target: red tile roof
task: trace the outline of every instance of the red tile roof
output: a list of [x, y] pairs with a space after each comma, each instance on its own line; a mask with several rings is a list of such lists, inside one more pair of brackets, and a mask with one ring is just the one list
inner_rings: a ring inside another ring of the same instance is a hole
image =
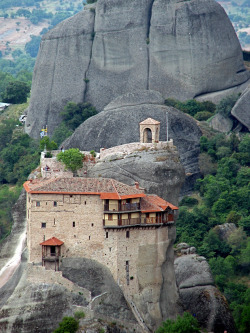
[[60, 240], [55, 237], [53, 237], [41, 243], [40, 244], [40, 245], [47, 246], [62, 246], [60, 245], [64, 244], [64, 242]]
[[178, 207], [175, 206], [156, 195], [147, 195], [147, 196], [141, 199], [141, 211], [142, 213], [153, 212], [159, 212], [164, 211], [168, 208], [172, 209], [173, 210], [178, 210]]
[[87, 178], [75, 177], [69, 178], [57, 177], [59, 178], [43, 179], [37, 179], [32, 181], [28, 181], [24, 183], [24, 187], [26, 192], [34, 194], [85, 194], [100, 195], [100, 199], [120, 199], [133, 198], [144, 197], [146, 196], [143, 191], [138, 189], [134, 186], [130, 186], [117, 181], [113, 179], [103, 178]]

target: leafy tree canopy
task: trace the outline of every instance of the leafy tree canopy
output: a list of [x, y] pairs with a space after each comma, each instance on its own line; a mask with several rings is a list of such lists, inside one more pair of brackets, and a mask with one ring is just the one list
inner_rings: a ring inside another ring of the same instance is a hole
[[62, 162], [63, 163], [64, 163], [66, 168], [71, 170], [74, 173], [83, 166], [83, 160], [84, 156], [79, 150], [79, 149], [72, 148], [68, 150], [67, 150], [64, 152], [60, 152], [57, 156], [57, 160]]
[[62, 321], [59, 323], [59, 327], [55, 330], [54, 331], [53, 333], [74, 333], [78, 330], [79, 326], [79, 322], [73, 317], [64, 317]]
[[156, 333], [199, 333], [201, 332], [196, 318], [193, 317], [190, 313], [186, 312], [185, 312], [182, 317], [178, 315], [176, 321], [172, 320], [167, 320], [164, 322], [162, 324], [156, 331]]
[[8, 84], [5, 90], [2, 95], [2, 98], [3, 102], [15, 104], [19, 104], [27, 102], [27, 98], [30, 91], [30, 89], [28, 85], [24, 82], [20, 81], [13, 81]]
[[96, 114], [97, 114], [97, 112], [95, 108], [89, 103], [79, 103], [77, 104], [73, 102], [68, 102], [66, 106], [64, 107], [64, 111], [61, 113], [63, 120], [65, 124], [69, 129], [74, 130], [83, 122], [90, 117]]

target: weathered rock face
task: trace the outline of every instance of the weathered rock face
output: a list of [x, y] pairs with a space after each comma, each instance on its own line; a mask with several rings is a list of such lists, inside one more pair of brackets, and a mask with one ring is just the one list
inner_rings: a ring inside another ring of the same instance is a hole
[[214, 285], [214, 281], [208, 264], [205, 258], [195, 254], [181, 255], [175, 259], [175, 268], [176, 280], [180, 296], [184, 311], [188, 311], [196, 317], [200, 325], [205, 328], [210, 332], [224, 332], [225, 330], [230, 333], [235, 333], [236, 331], [231, 313], [230, 312], [227, 302], [225, 298]]
[[230, 132], [233, 127], [233, 120], [228, 117], [227, 118], [221, 114], [219, 113], [217, 113], [209, 122], [210, 126], [214, 129], [218, 131], [223, 133], [227, 133]]
[[[160, 135], [160, 141], [166, 141], [166, 112], [168, 112], [169, 132], [169, 138], [173, 139], [174, 144], [177, 148], [180, 155], [180, 160], [185, 169], [186, 179], [182, 194], [187, 193], [192, 187], [195, 180], [199, 175], [198, 157], [199, 153], [199, 144], [201, 132], [195, 121], [189, 116], [180, 111], [162, 104], [162, 98], [156, 93], [153, 98], [154, 102], [158, 101], [159, 104], [149, 104], [147, 94], [153, 95], [153, 92], [137, 92], [131, 98], [131, 93], [127, 95], [120, 97], [106, 107], [104, 111], [89, 119], [77, 128], [73, 135], [63, 143], [65, 148], [77, 147], [82, 150], [98, 150], [103, 147], [107, 148], [128, 143], [140, 141], [139, 134], [139, 123], [149, 117], [151, 117], [161, 122]], [[140, 155], [140, 158], [136, 158], [112, 161], [112, 164], [104, 164], [96, 166], [94, 175], [97, 176], [100, 174], [106, 177], [113, 177], [125, 182], [130, 178], [138, 177], [142, 185], [156, 193], [165, 197], [164, 190], [159, 182], [165, 182], [164, 177], [169, 180], [170, 176], [168, 170], [164, 168], [164, 163], [154, 163], [154, 156], [152, 156], [151, 161], [147, 162], [147, 155]], [[140, 104], [131, 105], [131, 100], [137, 100], [136, 95]], [[152, 187], [152, 181], [156, 183]]]
[[100, 111], [115, 98], [123, 94], [139, 90], [152, 89], [161, 92], [164, 98], [171, 97], [183, 100], [207, 93], [227, 89], [241, 84], [248, 80], [249, 74], [244, 68], [240, 44], [229, 20], [221, 6], [213, 0], [194, 0], [190, 1], [168, 0], [134, 0], [130, 1], [114, 0], [99, 0], [96, 4], [86, 6], [85, 10], [71, 18], [61, 23], [43, 37], [34, 72], [30, 105], [26, 125], [26, 131], [33, 137], [38, 137], [40, 129], [47, 123], [50, 135], [61, 121], [60, 114], [64, 105], [69, 101], [89, 101]]
[[245, 90], [239, 99], [236, 103], [231, 112], [232, 115], [242, 124], [249, 130], [250, 130], [250, 84]]
[[113, 178], [125, 183], [132, 185], [134, 184], [135, 180], [139, 182], [140, 186], [146, 190], [146, 193], [155, 193], [166, 200], [174, 204], [178, 205], [178, 198], [181, 187], [185, 180], [185, 172], [183, 167], [179, 161], [179, 155], [175, 150], [167, 149], [165, 150], [153, 150], [147, 151], [145, 150], [132, 152], [124, 157], [119, 156], [119, 154], [108, 156], [104, 160], [97, 163], [93, 168], [89, 170], [88, 175], [90, 177], [97, 177], [99, 176], [107, 178]]

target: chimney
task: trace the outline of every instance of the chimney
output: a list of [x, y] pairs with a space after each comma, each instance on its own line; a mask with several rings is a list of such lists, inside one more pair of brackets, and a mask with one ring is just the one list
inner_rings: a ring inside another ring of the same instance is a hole
[[135, 188], [139, 190], [140, 189], [139, 186], [139, 182], [135, 182]]

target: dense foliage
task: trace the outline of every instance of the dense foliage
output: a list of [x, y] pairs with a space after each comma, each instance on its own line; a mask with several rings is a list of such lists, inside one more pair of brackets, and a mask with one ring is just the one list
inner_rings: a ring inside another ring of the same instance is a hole
[[21, 185], [27, 178], [27, 177], [32, 170], [36, 168], [39, 163], [39, 151], [37, 143], [26, 134], [24, 134], [21, 124], [17, 121], [12, 119], [8, 119], [3, 121], [0, 125], [0, 183], [5, 184], [15, 184], [17, 183]]
[[17, 80], [8, 83], [2, 95], [2, 98], [3, 102], [15, 104], [27, 103], [27, 98], [30, 91], [29, 85], [24, 82]]
[[68, 102], [63, 111], [61, 114], [63, 120], [61, 124], [56, 128], [53, 134], [52, 139], [53, 140], [59, 145], [68, 137], [69, 137], [78, 126], [90, 117], [94, 116], [97, 112], [95, 108], [89, 103], [80, 103]]
[[97, 114], [97, 112], [95, 108], [89, 103], [79, 103], [69, 102], [65, 107], [63, 112], [61, 113], [63, 120], [64, 123], [69, 129], [74, 130], [83, 122], [90, 117], [96, 114]]
[[79, 326], [79, 322], [73, 317], [64, 317], [60, 323], [59, 322], [59, 326], [56, 330], [55, 329], [53, 333], [74, 333], [78, 330]]
[[193, 99], [192, 100], [188, 100], [184, 102], [179, 101], [172, 98], [169, 98], [165, 100], [165, 104], [168, 106], [172, 106], [192, 116], [196, 119], [201, 121], [202, 120], [206, 120], [212, 116], [214, 115], [216, 108], [215, 104], [209, 101], [200, 102]]
[[11, 229], [12, 221], [11, 214], [11, 210], [20, 193], [22, 183], [26, 180], [31, 171], [36, 168], [39, 163], [39, 153], [38, 144], [26, 134], [24, 134], [22, 125], [17, 120], [11, 119], [7, 119], [0, 123], [0, 240], [7, 236]]
[[[245, 277], [250, 271], [250, 229], [249, 206], [250, 188], [249, 184], [250, 178], [249, 160], [250, 152], [250, 135], [246, 134], [241, 140], [233, 133], [229, 138], [222, 134], [218, 134], [211, 138], [201, 137], [201, 171], [204, 177], [198, 180], [196, 186], [198, 193], [191, 198], [184, 198], [180, 204], [180, 213], [177, 222], [177, 242], [186, 242], [197, 248], [197, 252], [208, 259], [217, 285], [227, 298], [231, 307], [237, 327], [240, 333], [247, 333], [249, 329], [249, 290], [245, 284]], [[220, 235], [218, 224], [233, 223], [238, 227], [227, 239], [223, 239]]]
[[186, 312], [185, 312], [181, 318], [181, 316], [177, 316], [177, 318], [174, 322], [174, 320], [167, 320], [164, 322], [162, 324], [156, 331], [156, 333], [201, 333], [198, 323], [197, 319], [193, 317], [190, 313]]
[[64, 152], [60, 152], [57, 156], [57, 160], [60, 161], [65, 164], [66, 168], [70, 170], [74, 173], [83, 166], [83, 161], [84, 155], [78, 150], [80, 149], [72, 148], [70, 149], [69, 149]]

